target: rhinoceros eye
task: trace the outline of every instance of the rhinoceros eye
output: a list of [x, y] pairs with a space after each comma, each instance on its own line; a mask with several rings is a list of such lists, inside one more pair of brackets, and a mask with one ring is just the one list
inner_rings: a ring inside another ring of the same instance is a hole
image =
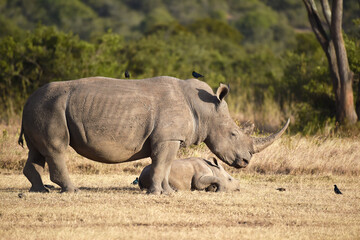
[[236, 140], [237, 140], [239, 136], [238, 132], [231, 132], [230, 137], [231, 139]]
[[232, 179], [230, 178], [227, 180], [232, 181]]

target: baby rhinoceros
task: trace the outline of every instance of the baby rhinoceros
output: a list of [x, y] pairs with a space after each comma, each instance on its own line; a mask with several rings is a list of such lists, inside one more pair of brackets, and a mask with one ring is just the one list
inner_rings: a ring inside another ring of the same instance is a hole
[[[169, 185], [175, 190], [201, 190], [221, 192], [226, 191], [234, 191], [239, 190], [239, 182], [227, 173], [223, 167], [218, 162], [215, 158], [211, 158], [208, 160], [201, 158], [192, 157], [192, 158], [174, 160], [171, 166], [171, 171], [169, 175]], [[151, 185], [151, 177], [150, 173], [153, 169], [151, 164], [144, 168], [139, 177], [139, 187], [142, 189], [148, 189]]]

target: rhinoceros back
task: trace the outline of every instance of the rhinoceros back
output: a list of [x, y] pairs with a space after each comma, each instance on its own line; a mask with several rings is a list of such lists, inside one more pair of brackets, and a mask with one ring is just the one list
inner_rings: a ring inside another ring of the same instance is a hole
[[[69, 134], [69, 144], [79, 153], [84, 156], [97, 161], [113, 163], [137, 159], [150, 156], [150, 147], [151, 141], [179, 140], [183, 141], [192, 130], [192, 120], [183, 95], [178, 79], [167, 77], [161, 77], [139, 80], [124, 80], [96, 77], [71, 81], [52, 83], [43, 89], [41, 95], [58, 95], [59, 103], [55, 104], [50, 98], [34, 97], [35, 101], [42, 102], [42, 106], [52, 107], [54, 112], [61, 112], [65, 116], [67, 129]], [[51, 115], [49, 117], [43, 121], [51, 121]], [[52, 114], [58, 116], [62, 114]]]

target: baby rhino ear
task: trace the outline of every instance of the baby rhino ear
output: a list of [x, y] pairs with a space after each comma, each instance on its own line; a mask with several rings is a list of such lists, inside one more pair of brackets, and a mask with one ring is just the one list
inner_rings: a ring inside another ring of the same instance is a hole
[[215, 165], [215, 166], [219, 166], [217, 159], [215, 157], [211, 157], [210, 159], [209, 157], [209, 161]]
[[229, 86], [228, 86], [224, 84], [220, 83], [220, 85], [218, 89], [217, 90], [216, 95], [218, 99], [220, 102], [226, 97], [229, 92]]

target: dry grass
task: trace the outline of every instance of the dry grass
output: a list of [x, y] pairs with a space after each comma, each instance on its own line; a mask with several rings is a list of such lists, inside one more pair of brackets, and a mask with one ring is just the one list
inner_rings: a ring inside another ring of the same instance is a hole
[[[168, 196], [152, 196], [140, 191], [137, 187], [130, 184], [136, 175], [71, 175], [72, 179], [83, 190], [76, 194], [58, 194], [58, 188], [47, 194], [28, 193], [29, 184], [23, 175], [2, 175], [0, 177], [0, 239], [197, 239], [358, 239], [360, 235], [360, 198], [359, 179], [354, 177], [334, 176], [328, 177], [265, 175], [239, 174], [235, 176], [242, 182], [242, 191], [230, 193], [181, 192]], [[343, 195], [333, 194], [332, 183], [337, 183], [343, 192]], [[285, 192], [276, 191], [277, 186], [286, 188]], [[23, 193], [22, 198], [17, 197], [19, 193]], [[45, 183], [50, 183], [47, 176]]]
[[[18, 125], [14, 124], [10, 126], [0, 125], [0, 214], [0, 239], [234, 239], [359, 239], [360, 233], [360, 162], [360, 140], [356, 138], [334, 138], [286, 136], [261, 153], [255, 155], [249, 167], [242, 170], [226, 168], [236, 178], [241, 182], [242, 191], [231, 193], [181, 192], [168, 196], [155, 196], [147, 195], [131, 183], [140, 172], [144, 166], [150, 163], [150, 159], [114, 165], [108, 165], [86, 160], [69, 149], [68, 167], [75, 185], [81, 188], [80, 194], [59, 194], [59, 187], [48, 194], [27, 193], [30, 185], [26, 178], [21, 174], [28, 152], [17, 145]], [[179, 157], [197, 156], [206, 157], [211, 155], [205, 145], [181, 150]], [[333, 184], [338, 184], [344, 195], [335, 195], [333, 191]], [[43, 177], [46, 184], [52, 184], [47, 173]], [[276, 191], [278, 187], [286, 188], [285, 192]]]
[[284, 136], [270, 147], [255, 155], [248, 169], [251, 173], [253, 171], [261, 173], [302, 174], [328, 174], [339, 175], [360, 176], [360, 139], [355, 137], [351, 138], [332, 138], [318, 137]]

